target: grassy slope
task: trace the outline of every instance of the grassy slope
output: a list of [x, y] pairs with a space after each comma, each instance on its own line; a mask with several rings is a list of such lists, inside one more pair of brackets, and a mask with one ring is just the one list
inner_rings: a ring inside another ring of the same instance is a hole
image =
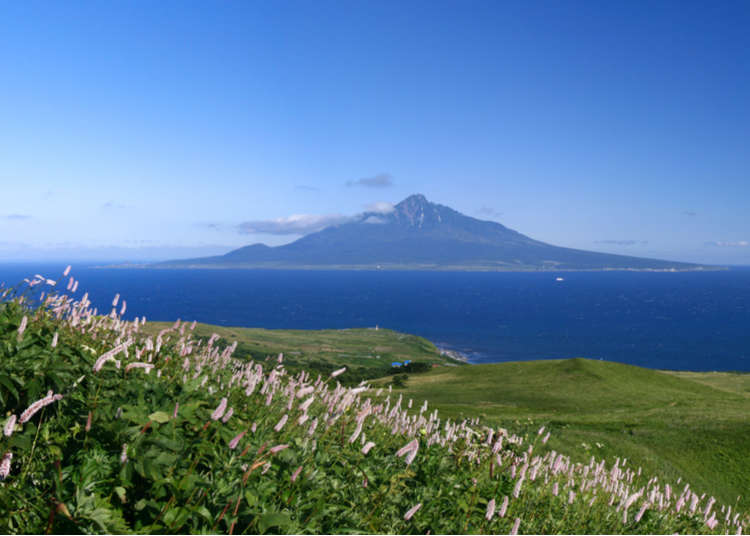
[[[682, 476], [696, 489], [713, 494], [731, 505], [750, 488], [750, 458], [747, 454], [750, 443], [750, 375], [732, 374], [667, 373], [615, 363], [578, 359], [499, 364], [437, 369], [425, 374], [409, 376], [403, 393], [418, 400], [426, 399], [445, 416], [455, 417], [479, 415], [499, 425], [532, 420], [535, 426], [547, 422], [553, 430], [552, 447], [587, 459], [591, 454], [601, 457], [623, 456], [652, 473], [661, 474], [674, 480]], [[745, 508], [750, 504], [749, 497], [743, 496], [740, 502]]]
[[[256, 360], [284, 353], [286, 365], [303, 364], [315, 361], [328, 363], [334, 366], [342, 366], [390, 369], [391, 362], [396, 361], [412, 360], [439, 364], [456, 363], [452, 359], [442, 356], [434, 344], [423, 338], [386, 329], [304, 330], [273, 330], [257, 328], [226, 327], [204, 324], [197, 324], [194, 334], [201, 337], [210, 337], [214, 332], [230, 343], [237, 340], [238, 346], [235, 356], [251, 355]], [[164, 322], [154, 322], [147, 324], [148, 331], [155, 333], [173, 324]]]
[[[744, 454], [750, 442], [750, 374], [663, 372], [615, 363], [578, 359], [570, 359], [456, 367], [440, 367], [426, 374], [409, 374], [404, 395], [420, 400], [425, 399], [445, 417], [482, 417], [501, 426], [532, 421], [535, 426], [548, 422], [554, 431], [550, 446], [586, 461], [590, 455], [612, 459], [617, 456], [626, 457], [654, 474], [661, 474], [673, 480], [683, 477], [697, 489], [717, 495], [723, 502], [732, 504], [750, 488], [750, 458]], [[389, 367], [391, 361], [412, 360], [446, 364], [452, 361], [440, 355], [432, 343], [422, 338], [382, 329], [319, 330], [274, 330], [214, 326], [198, 323], [195, 334], [206, 338], [215, 332], [228, 341], [239, 341], [237, 356], [252, 354], [256, 360], [283, 352], [288, 365], [324, 362], [334, 367], [342, 366], [371, 368]], [[149, 329], [155, 332], [172, 324], [150, 322]], [[750, 505], [750, 494], [740, 500], [746, 510]]]

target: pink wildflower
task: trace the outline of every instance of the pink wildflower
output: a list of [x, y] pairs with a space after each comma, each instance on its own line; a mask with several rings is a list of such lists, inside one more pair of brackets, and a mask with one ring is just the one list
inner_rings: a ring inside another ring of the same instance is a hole
[[179, 402], [176, 402], [175, 405], [173, 412], [172, 418], [174, 419], [177, 418], [178, 411], [179, 407]]
[[346, 371], [346, 367], [342, 367], [342, 368], [336, 370], [331, 373], [331, 378], [334, 378], [342, 374]]
[[22, 319], [19, 326], [18, 331], [18, 337], [21, 338], [27, 326], [28, 320], [27, 316], [25, 315]]
[[71, 265], [68, 265], [65, 269], [62, 275], [65, 277], [70, 273], [71, 269]]
[[93, 369], [94, 372], [99, 372], [103, 366], [106, 362], [111, 360], [117, 362], [113, 357], [126, 348], [126, 344], [122, 344], [118, 346], [101, 355], [94, 364]]
[[405, 521], [409, 521], [418, 510], [422, 508], [422, 503], [418, 503], [410, 509], [405, 513], [404, 518]]
[[212, 420], [219, 420], [224, 414], [226, 410], [228, 399], [225, 397], [221, 399], [220, 403], [212, 414], [211, 417]]
[[365, 444], [361, 450], [363, 454], [367, 455], [371, 449], [375, 446], [375, 442], [370, 441]]
[[521, 476], [517, 482], [514, 488], [513, 492], [513, 496], [514, 498], [518, 498], [520, 494], [520, 491], [524, 481], [525, 477], [526, 476]]
[[494, 498], [493, 498], [488, 502], [487, 507], [486, 514], [485, 516], [488, 521], [491, 520], [494, 515], [496, 507], [496, 503]]
[[364, 419], [360, 420], [358, 420], [357, 425], [354, 431], [350, 437], [349, 439], [349, 443], [354, 443], [361, 432], [363, 424]]
[[307, 435], [311, 437], [314, 433], [317, 427], [318, 423], [318, 419], [316, 417], [312, 422], [308, 430]]
[[517, 535], [520, 527], [520, 518], [516, 517], [513, 526], [510, 533], [512, 535]]
[[10, 474], [11, 464], [12, 459], [13, 455], [12, 452], [6, 452], [3, 457], [2, 461], [0, 463], [0, 480], [4, 480]]
[[58, 342], [58, 334], [56, 331], [53, 337], [51, 344], [51, 347], [54, 348], [57, 346]]
[[127, 453], [127, 443], [122, 444], [122, 450], [120, 458], [121, 464], [125, 464], [128, 460]]
[[273, 447], [268, 451], [272, 454], [275, 454], [285, 449], [290, 445], [286, 444], [281, 444]]
[[418, 440], [414, 439], [406, 445], [397, 451], [396, 456], [399, 457], [406, 455], [406, 461], [407, 465], [410, 465], [417, 453], [419, 446]]
[[92, 422], [92, 413], [91, 411], [88, 413], [87, 420], [85, 427], [85, 431], [88, 432], [90, 431]]
[[229, 449], [233, 450], [234, 449], [236, 448], [239, 442], [246, 433], [246, 431], [243, 431], [238, 434], [230, 441], [229, 445]]
[[112, 307], [116, 307], [119, 301], [120, 295], [121, 294], [117, 293], [114, 298], [112, 302]]
[[7, 420], [4, 426], [3, 432], [4, 436], [8, 437], [11, 436], [14, 430], [17, 418], [15, 414], [12, 414]]
[[257, 424], [255, 421], [251, 427], [251, 433], [255, 433], [257, 429]]
[[307, 410], [312, 403], [315, 397], [313, 396], [312, 396], [306, 400], [301, 404], [300, 403], [299, 409], [304, 412], [304, 411], [308, 411]]
[[288, 419], [288, 415], [284, 414], [280, 420], [276, 425], [274, 428], [274, 430], [279, 433], [286, 423]]
[[38, 411], [43, 407], [52, 403], [62, 398], [62, 395], [53, 395], [51, 390], [44, 398], [38, 400], [29, 406], [21, 415], [19, 421], [18, 419], [19, 424], [23, 424], [32, 418], [34, 414]]
[[508, 508], [509, 500], [508, 496], [504, 496], [504, 498], [499, 511], [498, 514], [499, 517], [504, 517]]
[[302, 466], [299, 466], [293, 473], [290, 478], [291, 482], [295, 482], [301, 472], [303, 468]]
[[569, 490], [568, 500], [568, 504], [572, 504], [574, 502], [576, 494], [571, 490]]
[[298, 391], [296, 394], [296, 398], [301, 398], [313, 392], [314, 392], [315, 388], [312, 386], [306, 386]]
[[234, 411], [232, 406], [229, 409], [221, 419], [222, 423], [227, 423], [232, 416]]
[[140, 368], [146, 369], [148, 373], [154, 366], [153, 364], [140, 362], [135, 362], [128, 364], [125, 368], [125, 372], [128, 372], [133, 369]]
[[650, 504], [646, 501], [645, 501], [634, 519], [635, 522], [638, 523], [644, 514], [649, 505]]

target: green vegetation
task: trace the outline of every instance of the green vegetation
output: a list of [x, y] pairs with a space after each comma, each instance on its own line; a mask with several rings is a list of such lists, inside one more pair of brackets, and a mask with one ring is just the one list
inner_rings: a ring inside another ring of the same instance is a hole
[[[295, 372], [305, 370], [326, 375], [343, 366], [347, 366], [347, 372], [338, 379], [345, 384], [354, 384], [366, 379], [379, 378], [393, 373], [392, 362], [404, 362], [408, 360], [429, 369], [432, 364], [443, 365], [464, 364], [443, 354], [429, 341], [421, 337], [385, 329], [364, 328], [333, 330], [275, 330], [256, 328], [226, 327], [197, 323], [193, 331], [194, 336], [199, 339], [207, 340], [214, 334], [220, 335], [222, 345], [237, 343], [233, 357], [261, 361], [275, 361], [280, 353], [286, 369]], [[144, 332], [153, 335], [173, 324], [164, 322], [153, 322], [146, 325]]]
[[420, 400], [426, 399], [446, 417], [459, 418], [480, 415], [485, 422], [501, 426], [514, 426], [525, 423], [546, 424], [553, 432], [551, 446], [584, 461], [591, 455], [607, 458], [624, 457], [648, 472], [675, 480], [681, 477], [703, 492], [714, 494], [727, 503], [734, 504], [739, 496], [743, 509], [750, 507], [750, 458], [748, 451], [750, 440], [750, 374], [675, 372], [662, 372], [617, 363], [580, 359], [508, 363], [437, 369], [423, 375], [410, 375], [404, 386], [403, 395]]
[[[429, 404], [416, 402], [385, 387], [342, 386], [343, 367], [323, 376], [303, 370], [293, 373], [275, 359], [261, 362], [233, 355], [240, 343], [222, 341], [181, 322], [158, 330], [122, 320], [115, 309], [108, 316], [94, 315], [85, 297], [78, 301], [54, 292], [55, 282], [36, 277], [23, 291], [0, 289], [0, 396], [3, 432], [0, 438], [0, 533], [324, 533], [732, 533], [746, 529], [749, 520], [731, 500], [722, 504], [662, 475], [658, 479], [622, 459], [603, 460], [598, 452], [580, 462], [558, 452], [558, 441], [571, 443], [557, 416], [598, 404], [616, 414], [621, 403], [644, 390], [637, 383], [652, 381], [650, 371], [630, 370], [622, 394], [603, 396], [613, 385], [606, 373], [581, 360], [563, 362], [547, 376], [536, 393], [516, 382], [517, 401], [504, 397], [508, 417], [490, 401], [482, 403], [486, 418], [448, 419]], [[457, 386], [473, 376], [475, 389], [512, 385], [510, 368], [504, 380], [487, 367], [440, 367], [428, 372], [395, 375], [409, 390], [429, 390], [450, 413], [468, 412], [469, 398]], [[655, 383], [665, 390], [658, 400], [687, 404], [690, 394], [728, 409], [748, 398], [663, 373]], [[570, 384], [561, 374], [579, 382], [567, 400], [554, 396], [552, 383]], [[536, 405], [540, 421], [552, 423], [553, 432], [521, 418], [524, 408]], [[731, 478], [734, 465], [747, 462], [729, 459], [723, 473]], [[520, 419], [498, 428], [498, 420]]]

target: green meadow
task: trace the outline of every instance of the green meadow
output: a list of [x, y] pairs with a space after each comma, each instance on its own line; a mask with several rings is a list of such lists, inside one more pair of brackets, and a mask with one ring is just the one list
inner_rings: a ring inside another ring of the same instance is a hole
[[[609, 459], [624, 458], [648, 472], [676, 481], [681, 478], [702, 492], [715, 495], [726, 504], [750, 505], [750, 374], [738, 373], [659, 371], [610, 362], [584, 359], [548, 360], [480, 365], [464, 365], [441, 354], [431, 342], [423, 338], [386, 329], [302, 330], [273, 330], [258, 328], [224, 327], [198, 323], [193, 333], [204, 340], [216, 332], [227, 345], [237, 341], [236, 357], [273, 361], [282, 352], [287, 368], [329, 372], [344, 365], [351, 380], [371, 378], [375, 386], [393, 385], [399, 393], [420, 403], [425, 399], [446, 418], [459, 419], [480, 417], [486, 424], [511, 428], [548, 426], [553, 432], [550, 446], [585, 462], [592, 456]], [[426, 373], [392, 375], [391, 362], [409, 360], [439, 365]], [[153, 333], [172, 325], [164, 322], [148, 323], [147, 331]]]
[[[347, 366], [347, 372], [340, 381], [356, 382], [366, 379], [381, 377], [392, 373], [391, 363], [409, 360], [431, 365], [454, 365], [462, 363], [440, 353], [433, 343], [424, 338], [387, 329], [361, 328], [330, 330], [298, 330], [228, 327], [197, 323], [193, 335], [206, 341], [214, 333], [220, 336], [224, 344], [238, 343], [234, 355], [238, 358], [260, 361], [277, 360], [279, 354], [283, 354], [283, 362], [289, 370], [307, 370], [328, 373], [343, 366]], [[161, 322], [149, 322], [145, 328], [145, 332], [154, 335], [163, 329], [170, 327], [173, 323]]]
[[740, 503], [746, 510], [750, 501], [750, 374], [677, 372], [658, 371], [616, 363], [583, 359], [569, 359], [505, 363], [436, 369], [424, 374], [409, 375], [401, 392], [418, 401], [427, 400], [445, 416], [455, 418], [480, 416], [485, 422], [511, 427], [525, 424], [534, 427], [545, 424], [552, 430], [551, 446], [578, 459], [624, 457], [649, 473], [661, 475], [674, 481], [681, 478], [703, 492], [715, 495], [727, 504]]

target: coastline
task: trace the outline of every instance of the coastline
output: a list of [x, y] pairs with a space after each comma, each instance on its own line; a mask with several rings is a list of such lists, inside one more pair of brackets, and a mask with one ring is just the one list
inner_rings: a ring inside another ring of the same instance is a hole
[[290, 270], [299, 271], [395, 271], [456, 272], [539, 272], [543, 273], [574, 272], [644, 272], [665, 273], [706, 272], [727, 271], [731, 267], [725, 266], [698, 265], [689, 267], [651, 268], [620, 268], [614, 267], [580, 268], [569, 267], [565, 268], [532, 266], [458, 265], [413, 264], [371, 265], [305, 265], [283, 264], [206, 264], [176, 263], [172, 264], [160, 263], [120, 263], [108, 265], [97, 265], [90, 267], [97, 269], [142, 269], [165, 270]]

